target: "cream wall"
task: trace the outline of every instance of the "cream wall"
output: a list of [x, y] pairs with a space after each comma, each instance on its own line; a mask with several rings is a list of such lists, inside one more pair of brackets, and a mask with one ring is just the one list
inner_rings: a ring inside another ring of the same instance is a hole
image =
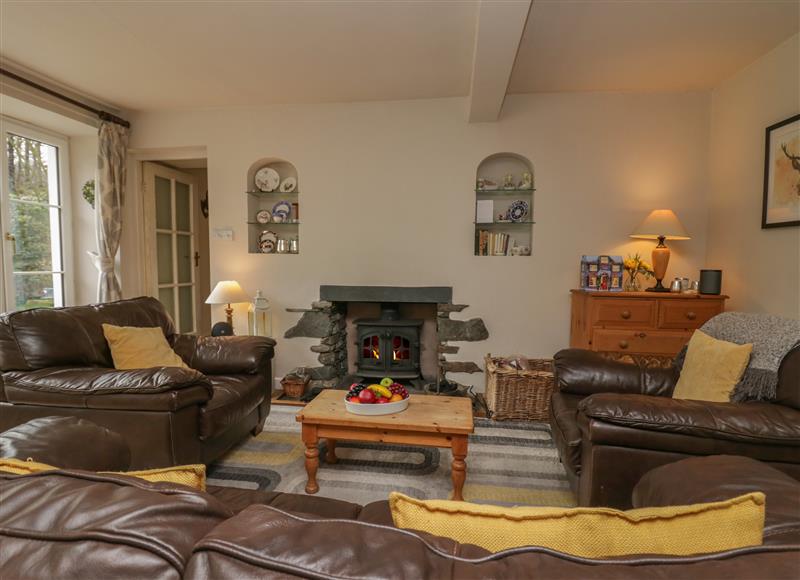
[[97, 136], [70, 136], [70, 162], [73, 270], [74, 274], [73, 304], [81, 305], [96, 302], [97, 271], [86, 251], [96, 251], [95, 226], [95, 216], [93, 208], [83, 199], [82, 190], [84, 183], [94, 178], [97, 162]]
[[[549, 356], [569, 343], [569, 289], [576, 286], [581, 254], [651, 252], [651, 242], [630, 240], [627, 235], [652, 208], [674, 208], [693, 237], [691, 241], [672, 243], [673, 257], [668, 275], [696, 276], [706, 254], [706, 182], [709, 118], [708, 93], [672, 94], [548, 94], [508, 96], [499, 123], [467, 124], [465, 98], [350, 104], [278, 106], [254, 109], [150, 113], [133, 117], [132, 148], [207, 146], [210, 207], [211, 280], [236, 278], [250, 294], [261, 288], [273, 302], [275, 335], [279, 337], [299, 318], [283, 309], [306, 306], [318, 296], [319, 284], [453, 285], [455, 302], [470, 304], [462, 317], [483, 316], [491, 336], [487, 342], [464, 345], [458, 359], [480, 361], [486, 352]], [[533, 257], [473, 257], [475, 167], [486, 155], [508, 150], [528, 157], [535, 167], [534, 234]], [[247, 253], [246, 174], [254, 160], [274, 156], [294, 162], [300, 175], [301, 255], [252, 255]], [[307, 339], [277, 340], [276, 377], [296, 366], [314, 364]], [[236, 238], [230, 242], [213, 238], [213, 228], [233, 227]], [[457, 378], [483, 386], [483, 376], [461, 376]], [[244, 332], [244, 310], [237, 310], [237, 331]], [[222, 311], [214, 310], [213, 320], [221, 319]]]
[[723, 291], [731, 295], [730, 307], [737, 310], [764, 312], [800, 318], [800, 226], [761, 230], [765, 134], [765, 128], [800, 112], [800, 35], [796, 35], [715, 89], [712, 94], [710, 142], [710, 207], [708, 245], [708, 264], [723, 269]]

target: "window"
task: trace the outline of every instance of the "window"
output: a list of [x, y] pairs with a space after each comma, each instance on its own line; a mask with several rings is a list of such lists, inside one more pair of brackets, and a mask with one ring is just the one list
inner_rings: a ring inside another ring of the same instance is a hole
[[66, 139], [35, 128], [13, 122], [2, 118], [3, 162], [0, 208], [2, 228], [2, 270], [3, 284], [2, 309], [6, 311], [21, 310], [39, 307], [56, 307], [65, 305], [69, 297], [68, 273], [66, 267], [68, 254], [65, 247], [68, 204], [68, 190], [65, 186], [68, 182], [68, 148]]

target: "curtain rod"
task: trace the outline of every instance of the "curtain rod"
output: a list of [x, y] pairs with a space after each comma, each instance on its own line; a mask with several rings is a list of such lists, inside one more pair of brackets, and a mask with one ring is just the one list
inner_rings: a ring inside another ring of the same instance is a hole
[[0, 67], [0, 74], [8, 77], [75, 106], [94, 114], [101, 120], [115, 123], [130, 129], [130, 123], [126, 120], [103, 110], [97, 109], [47, 87]]

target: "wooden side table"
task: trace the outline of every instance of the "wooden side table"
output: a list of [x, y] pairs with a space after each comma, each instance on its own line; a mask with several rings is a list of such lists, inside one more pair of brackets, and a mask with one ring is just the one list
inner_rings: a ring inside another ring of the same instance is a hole
[[451, 470], [454, 500], [463, 501], [463, 488], [466, 477], [466, 458], [468, 451], [468, 435], [474, 431], [471, 399], [467, 397], [453, 397], [418, 395], [411, 395], [408, 408], [401, 413], [378, 416], [365, 416], [348, 413], [344, 403], [345, 391], [330, 389], [322, 392], [296, 415], [296, 420], [302, 424], [302, 438], [305, 445], [305, 464], [308, 477], [305, 492], [313, 495], [319, 491], [317, 476], [319, 461], [318, 442], [323, 438], [327, 440], [326, 462], [336, 463], [337, 459], [335, 452], [337, 440], [367, 441], [393, 444], [414, 445], [450, 448], [453, 455]]
[[714, 316], [724, 311], [725, 301], [729, 296], [673, 293], [639, 292], [620, 292], [572, 290], [572, 300], [570, 346], [606, 353], [674, 357], [688, 341], [694, 331]]

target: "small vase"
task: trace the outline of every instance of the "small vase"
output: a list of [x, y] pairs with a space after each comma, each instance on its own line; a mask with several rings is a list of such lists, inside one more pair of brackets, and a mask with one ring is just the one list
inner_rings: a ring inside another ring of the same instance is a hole
[[637, 292], [641, 291], [641, 287], [639, 282], [636, 277], [629, 277], [624, 286], [624, 290], [628, 292]]

